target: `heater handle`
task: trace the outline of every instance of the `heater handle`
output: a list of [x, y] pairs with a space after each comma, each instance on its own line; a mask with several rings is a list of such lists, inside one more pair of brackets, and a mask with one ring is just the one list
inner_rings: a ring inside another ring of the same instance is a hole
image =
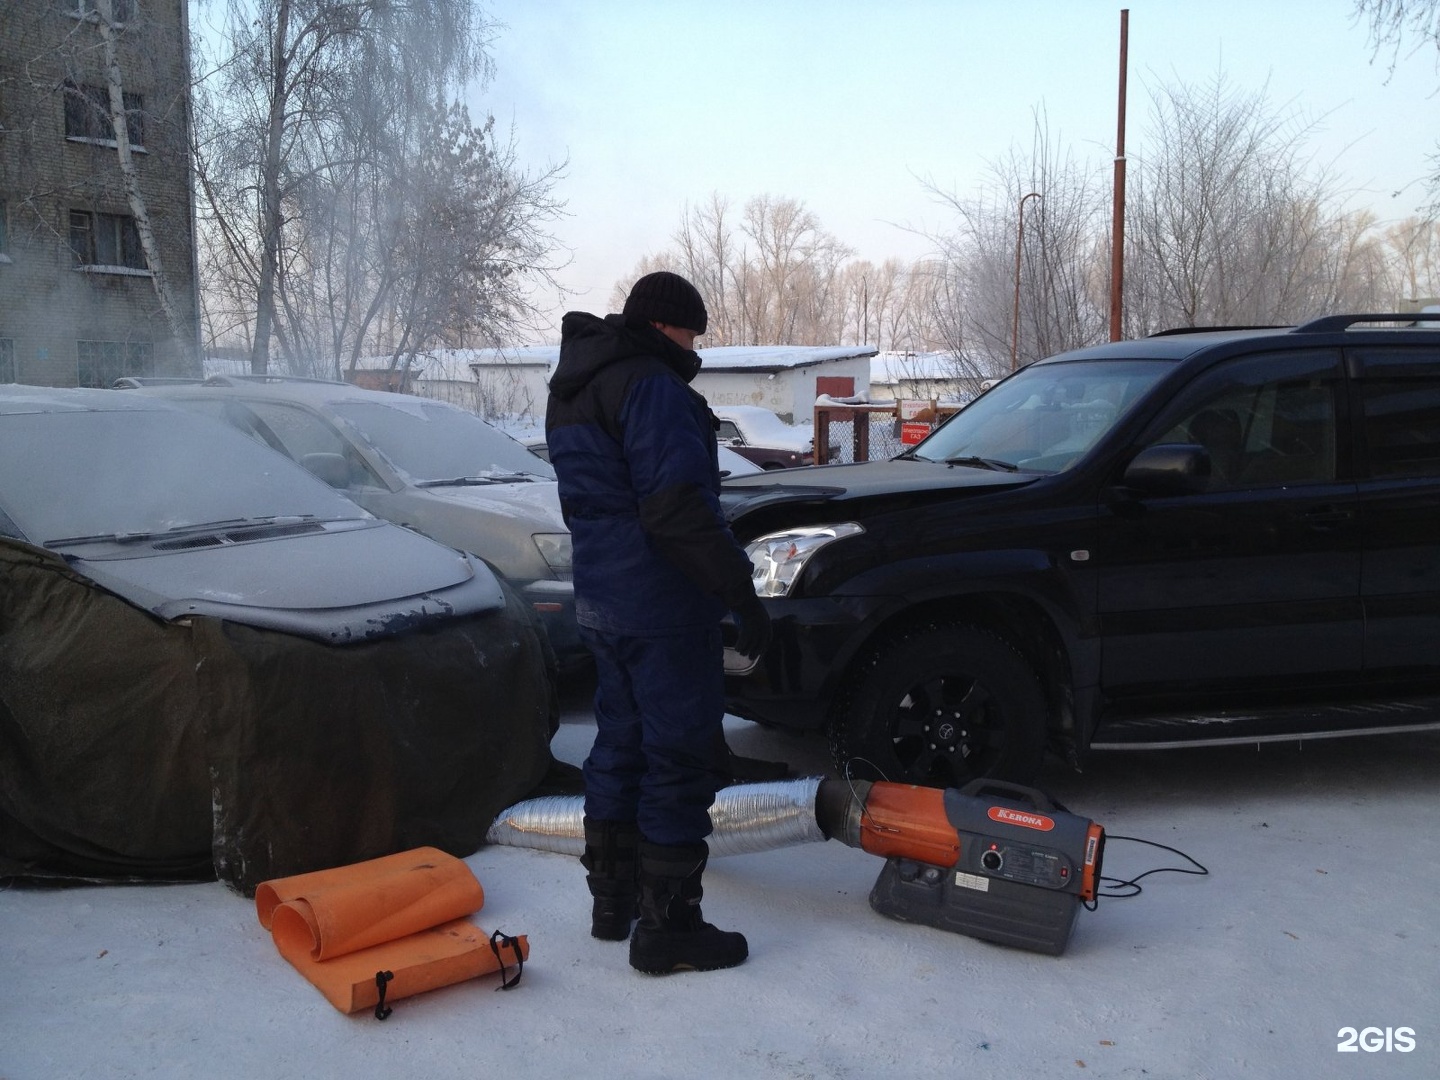
[[1037, 810], [1046, 811], [1064, 810], [1049, 795], [1037, 789], [990, 778], [976, 778], [960, 788], [960, 795], [975, 797], [994, 795], [1023, 801], [1028, 803]]

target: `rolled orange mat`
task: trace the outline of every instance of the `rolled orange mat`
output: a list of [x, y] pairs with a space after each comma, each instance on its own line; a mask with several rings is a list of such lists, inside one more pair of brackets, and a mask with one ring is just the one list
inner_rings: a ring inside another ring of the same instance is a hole
[[257, 887], [255, 898], [260, 924], [271, 932], [278, 951], [342, 1012], [351, 1013], [376, 1006], [380, 998], [377, 974], [386, 973], [386, 1001], [397, 1000], [432, 989], [495, 972], [529, 957], [527, 938], [507, 938], [504, 948], [492, 945], [491, 936], [464, 918], [482, 907], [485, 892], [464, 862], [435, 848], [424, 847], [360, 863], [264, 882]]

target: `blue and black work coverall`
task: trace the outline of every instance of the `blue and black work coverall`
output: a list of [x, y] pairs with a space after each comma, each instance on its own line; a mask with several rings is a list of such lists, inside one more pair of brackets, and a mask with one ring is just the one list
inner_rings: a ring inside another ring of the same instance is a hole
[[645, 840], [665, 845], [694, 844], [710, 834], [709, 806], [726, 777], [721, 620], [754, 596], [750, 563], [721, 516], [714, 418], [703, 398], [688, 385], [700, 369], [700, 358], [640, 319], [572, 312], [564, 315], [559, 362], [550, 383], [545, 432], [564, 514], [572, 536], [576, 608], [581, 633], [597, 661], [596, 740], [584, 765], [586, 815], [594, 820], [635, 822]]

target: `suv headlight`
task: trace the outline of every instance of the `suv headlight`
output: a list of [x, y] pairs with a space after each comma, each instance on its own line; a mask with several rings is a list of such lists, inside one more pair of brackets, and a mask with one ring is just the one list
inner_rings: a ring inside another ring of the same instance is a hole
[[560, 580], [570, 580], [573, 574], [572, 539], [570, 533], [533, 534], [533, 541], [546, 563]]
[[842, 523], [833, 525], [805, 527], [764, 535], [747, 544], [745, 550], [752, 563], [752, 579], [756, 593], [762, 597], [786, 597], [807, 563], [816, 552], [834, 541], [865, 532], [859, 523]]

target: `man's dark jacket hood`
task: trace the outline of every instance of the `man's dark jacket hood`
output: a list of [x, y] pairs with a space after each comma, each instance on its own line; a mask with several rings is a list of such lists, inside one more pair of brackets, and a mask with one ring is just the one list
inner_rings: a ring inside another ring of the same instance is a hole
[[560, 359], [551, 381], [546, 414], [547, 445], [557, 474], [562, 510], [571, 532], [577, 617], [583, 627], [620, 635], [649, 634], [717, 624], [725, 612], [756, 604], [749, 559], [733, 538], [720, 510], [715, 420], [703, 397], [688, 385], [699, 371], [700, 358], [645, 322], [616, 314], [603, 319], [575, 311], [563, 317]]
[[568, 401], [600, 371], [612, 364], [639, 356], [648, 356], [661, 360], [688, 385], [700, 371], [701, 359], [695, 351], [683, 348], [649, 323], [619, 314], [611, 314], [602, 319], [590, 313], [571, 311], [562, 318], [562, 342], [557, 367], [549, 383], [551, 395]]

